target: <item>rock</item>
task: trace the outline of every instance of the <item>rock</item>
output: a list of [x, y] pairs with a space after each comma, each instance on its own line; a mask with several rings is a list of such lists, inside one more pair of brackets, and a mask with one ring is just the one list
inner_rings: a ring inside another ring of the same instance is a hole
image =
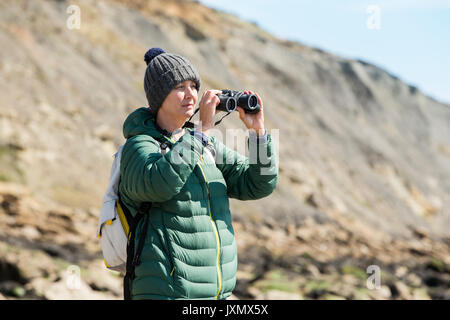
[[248, 287], [247, 291], [253, 298], [254, 299], [259, 299], [258, 297], [262, 296], [262, 291], [257, 288], [253, 286], [249, 286], [251, 287]]
[[41, 234], [35, 226], [30, 225], [26, 225], [22, 228], [21, 232], [22, 236], [31, 241], [35, 240], [39, 238], [40, 238]]
[[319, 277], [321, 273], [320, 272], [318, 268], [314, 265], [312, 264], [308, 264], [305, 268], [305, 269], [311, 276], [315, 277]]
[[74, 278], [73, 275], [63, 272], [60, 277], [53, 282], [48, 279], [39, 278], [35, 279], [30, 283], [30, 287], [34, 287], [38, 294], [49, 300], [94, 300], [119, 299], [108, 293], [100, 293], [94, 290], [84, 282], [84, 280], [80, 278]]
[[404, 266], [400, 266], [396, 268], [395, 272], [395, 276], [400, 277], [402, 277], [408, 273], [408, 269]]
[[352, 299], [357, 300], [370, 300], [372, 299], [370, 290], [365, 288], [355, 288]]
[[409, 300], [413, 298], [413, 297], [411, 294], [409, 287], [404, 283], [400, 281], [396, 281], [394, 284], [395, 290], [397, 291], [398, 295], [397, 299], [402, 299]]
[[320, 299], [325, 300], [345, 300], [347, 299], [343, 296], [331, 294], [326, 294]]
[[345, 274], [341, 276], [341, 280], [346, 283], [350, 285], [357, 286], [360, 282], [360, 280], [355, 276], [351, 274]]
[[343, 297], [346, 299], [351, 299], [353, 298], [355, 289], [358, 285], [359, 284], [350, 284], [343, 282], [339, 279], [334, 279], [336, 280], [331, 280], [329, 281], [333, 284], [328, 288], [327, 289], [328, 293], [325, 293], [325, 297], [329, 294], [338, 296]]
[[0, 181], [0, 195], [4, 196], [5, 198], [8, 194], [14, 201], [14, 199], [18, 199], [22, 197], [26, 196], [30, 194], [30, 190], [25, 186], [20, 184], [8, 182], [4, 182]]
[[433, 257], [430, 261], [427, 262], [425, 267], [427, 269], [441, 273], [450, 273], [450, 266], [448, 265], [443, 261]]
[[3, 281], [1, 282], [0, 283], [0, 292], [1, 292], [7, 296], [18, 298], [24, 297], [26, 293], [26, 291], [23, 286], [23, 285], [17, 282], [13, 281]]
[[24, 288], [21, 286], [16, 286], [12, 291], [12, 295], [14, 295], [16, 297], [21, 298], [25, 296], [26, 292], [25, 288]]
[[421, 239], [429, 237], [428, 234], [428, 233], [424, 228], [418, 227], [412, 227], [412, 230], [411, 230], [414, 236], [415, 236], [419, 239]]
[[87, 214], [92, 217], [97, 218], [100, 216], [100, 211], [99, 209], [94, 207], [90, 207], [87, 211]]
[[8, 256], [4, 255], [6, 256], [0, 258], [0, 284], [4, 285], [9, 282], [23, 284], [27, 282], [27, 280], [23, 272], [16, 261]]
[[104, 141], [113, 140], [115, 133], [115, 131], [109, 126], [105, 124], [101, 124], [101, 125], [94, 129], [94, 136], [95, 136], [101, 140]]
[[302, 300], [304, 299], [302, 295], [298, 293], [287, 292], [283, 291], [275, 290], [270, 290], [258, 296], [257, 299], [268, 300]]
[[310, 194], [304, 199], [305, 203], [317, 209], [324, 209], [331, 208], [333, 205], [332, 201], [331, 201], [322, 193], [318, 192], [314, 192]]
[[103, 262], [99, 260], [95, 262], [90, 264], [83, 273], [83, 280], [93, 289], [100, 292], [105, 293], [111, 294], [117, 297], [123, 298], [123, 277], [119, 273], [112, 271], [106, 269]]
[[369, 291], [369, 295], [372, 299], [379, 300], [383, 300], [390, 299], [391, 297], [391, 291], [388, 286], [383, 285], [379, 287], [381, 288], [376, 289], [376, 288]]
[[413, 299], [418, 300], [430, 300], [431, 298], [428, 293], [428, 292], [426, 288], [416, 288], [412, 290], [412, 293]]
[[411, 286], [418, 287], [422, 285], [422, 281], [420, 277], [413, 273], [411, 273], [406, 276], [406, 279]]
[[296, 235], [297, 239], [301, 241], [307, 241], [311, 238], [313, 234], [313, 230], [312, 230], [308, 228], [301, 228], [297, 230]]

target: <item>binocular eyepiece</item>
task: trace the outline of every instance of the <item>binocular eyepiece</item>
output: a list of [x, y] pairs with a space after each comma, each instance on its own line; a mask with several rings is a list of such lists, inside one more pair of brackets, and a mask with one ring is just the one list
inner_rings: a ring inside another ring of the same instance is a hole
[[218, 94], [220, 102], [216, 109], [221, 111], [228, 112], [236, 111], [238, 106], [244, 109], [245, 113], [252, 113], [250, 114], [256, 113], [260, 111], [260, 107], [257, 96], [253, 94], [245, 94], [239, 91], [228, 90], [222, 90], [222, 94]]

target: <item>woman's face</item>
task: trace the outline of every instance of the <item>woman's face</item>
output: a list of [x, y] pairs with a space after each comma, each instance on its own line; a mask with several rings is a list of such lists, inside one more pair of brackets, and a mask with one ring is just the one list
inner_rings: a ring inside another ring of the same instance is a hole
[[173, 89], [171, 91], [165, 99], [158, 113], [162, 111], [175, 120], [182, 120], [184, 121], [193, 115], [198, 96], [196, 85], [194, 81], [189, 80], [183, 82], [179, 84]]

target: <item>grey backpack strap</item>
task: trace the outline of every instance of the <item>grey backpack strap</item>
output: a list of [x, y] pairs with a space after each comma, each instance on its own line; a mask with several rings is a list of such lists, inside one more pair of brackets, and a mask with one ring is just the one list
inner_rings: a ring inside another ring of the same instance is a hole
[[212, 144], [208, 144], [204, 149], [206, 153], [207, 154], [211, 157], [212, 161], [212, 162], [216, 163], [216, 152], [213, 145]]
[[160, 153], [163, 155], [169, 151], [168, 144], [165, 142], [160, 142], [158, 141], [160, 145]]

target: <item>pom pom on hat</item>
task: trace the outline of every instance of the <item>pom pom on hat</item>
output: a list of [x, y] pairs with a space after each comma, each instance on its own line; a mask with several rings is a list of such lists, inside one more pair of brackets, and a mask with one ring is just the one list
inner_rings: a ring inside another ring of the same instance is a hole
[[156, 47], [149, 49], [146, 53], [144, 57], [144, 61], [145, 61], [147, 65], [151, 62], [152, 59], [161, 54], [166, 52], [163, 49]]

